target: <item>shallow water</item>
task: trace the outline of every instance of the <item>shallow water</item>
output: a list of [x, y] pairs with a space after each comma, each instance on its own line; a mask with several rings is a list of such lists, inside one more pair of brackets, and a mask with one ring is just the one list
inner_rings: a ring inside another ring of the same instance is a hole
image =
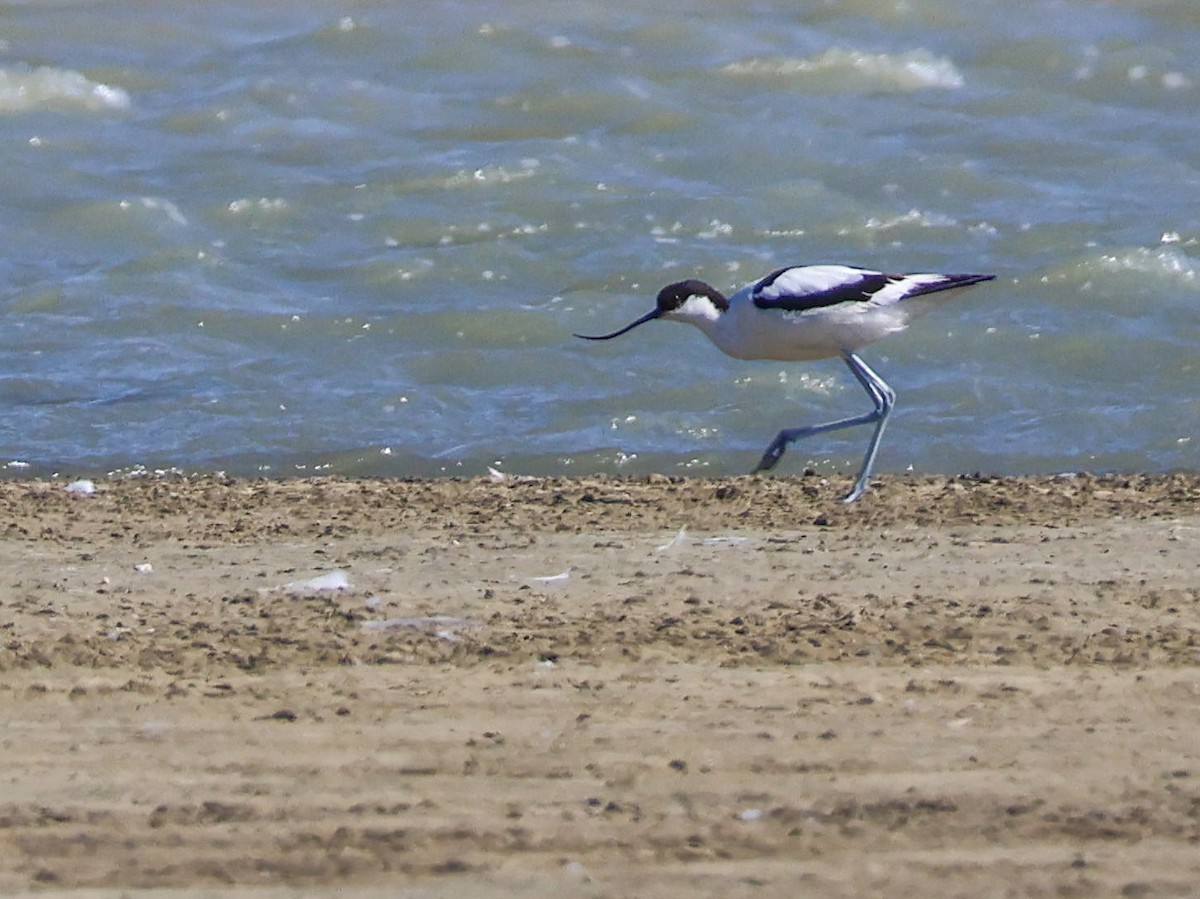
[[[648, 310], [660, 285], [692, 275], [729, 289], [785, 264], [836, 261], [890, 270], [994, 271], [998, 276], [863, 354], [900, 393], [879, 470], [1023, 472], [1196, 469], [1200, 330], [1200, 67], [1200, 14], [1192, 0], [1133, 3], [1043, 0], [1020, 5], [937, 2], [685, 3], [654, 11], [629, 2], [292, 3], [23, 3], [0, 5], [0, 300], [5, 327], [0, 334], [0, 453], [10, 474], [175, 469], [275, 475], [320, 471], [405, 475], [611, 471], [727, 474], [748, 471], [778, 429], [861, 412], [868, 401], [837, 360], [790, 365], [727, 360], [693, 329], [656, 323], [605, 345], [573, 340], [571, 331], [610, 331]], [[855, 471], [868, 435], [859, 428], [792, 448], [778, 470]]]

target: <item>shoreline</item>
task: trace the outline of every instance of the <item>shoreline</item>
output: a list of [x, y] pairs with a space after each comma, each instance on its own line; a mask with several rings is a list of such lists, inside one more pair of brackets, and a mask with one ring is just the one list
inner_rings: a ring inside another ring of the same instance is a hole
[[1194, 475], [949, 478], [882, 476], [856, 505], [841, 504], [849, 478], [307, 479], [245, 480], [210, 477], [97, 481], [93, 496], [71, 496], [60, 481], [1, 481], [0, 713], [5, 717], [6, 789], [0, 804], [0, 891], [45, 895], [116, 895], [149, 888], [191, 898], [219, 894], [526, 895], [566, 889], [577, 895], [863, 895], [932, 896], [1058, 893], [1188, 895], [1200, 879], [1200, 761], [1194, 712], [1200, 695], [1200, 478]]

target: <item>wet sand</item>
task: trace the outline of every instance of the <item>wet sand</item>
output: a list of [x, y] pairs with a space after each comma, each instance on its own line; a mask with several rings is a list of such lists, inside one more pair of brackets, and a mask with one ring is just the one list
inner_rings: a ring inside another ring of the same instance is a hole
[[327, 894], [397, 896], [791, 896], [1194, 895], [1200, 880], [1200, 477], [1182, 476], [1024, 479], [883, 477], [858, 505], [839, 503], [849, 483], [813, 477], [711, 480], [240, 481], [211, 478], [99, 483], [95, 496], [72, 496], [58, 481], [0, 482], [0, 745], [0, 892], [108, 896], [148, 887], [180, 896]]

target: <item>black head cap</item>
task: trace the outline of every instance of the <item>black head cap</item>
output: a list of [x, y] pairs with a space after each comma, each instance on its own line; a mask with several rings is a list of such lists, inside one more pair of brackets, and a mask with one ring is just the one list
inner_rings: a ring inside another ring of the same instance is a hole
[[683, 281], [672, 283], [661, 289], [656, 297], [657, 308], [660, 314], [670, 312], [680, 307], [690, 298], [694, 296], [703, 296], [711, 300], [717, 309], [724, 311], [728, 308], [728, 301], [722, 293], [705, 282], [697, 279], [688, 279]]

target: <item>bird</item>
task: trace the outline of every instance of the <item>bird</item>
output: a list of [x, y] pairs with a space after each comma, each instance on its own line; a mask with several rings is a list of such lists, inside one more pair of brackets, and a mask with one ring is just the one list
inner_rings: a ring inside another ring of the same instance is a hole
[[879, 444], [896, 399], [895, 391], [858, 356], [860, 348], [905, 329], [912, 320], [942, 303], [948, 291], [994, 280], [994, 274], [888, 273], [850, 265], [818, 264], [782, 267], [727, 296], [704, 281], [693, 278], [669, 284], [658, 292], [654, 309], [624, 327], [604, 335], [572, 335], [590, 341], [611, 340], [655, 319], [688, 323], [700, 329], [723, 353], [740, 360], [806, 361], [840, 357], [871, 399], [872, 411], [817, 425], [782, 429], [767, 448], [752, 475], [772, 469], [792, 442], [811, 436], [864, 424], [875, 424], [860, 471], [844, 503], [856, 502], [867, 490]]

